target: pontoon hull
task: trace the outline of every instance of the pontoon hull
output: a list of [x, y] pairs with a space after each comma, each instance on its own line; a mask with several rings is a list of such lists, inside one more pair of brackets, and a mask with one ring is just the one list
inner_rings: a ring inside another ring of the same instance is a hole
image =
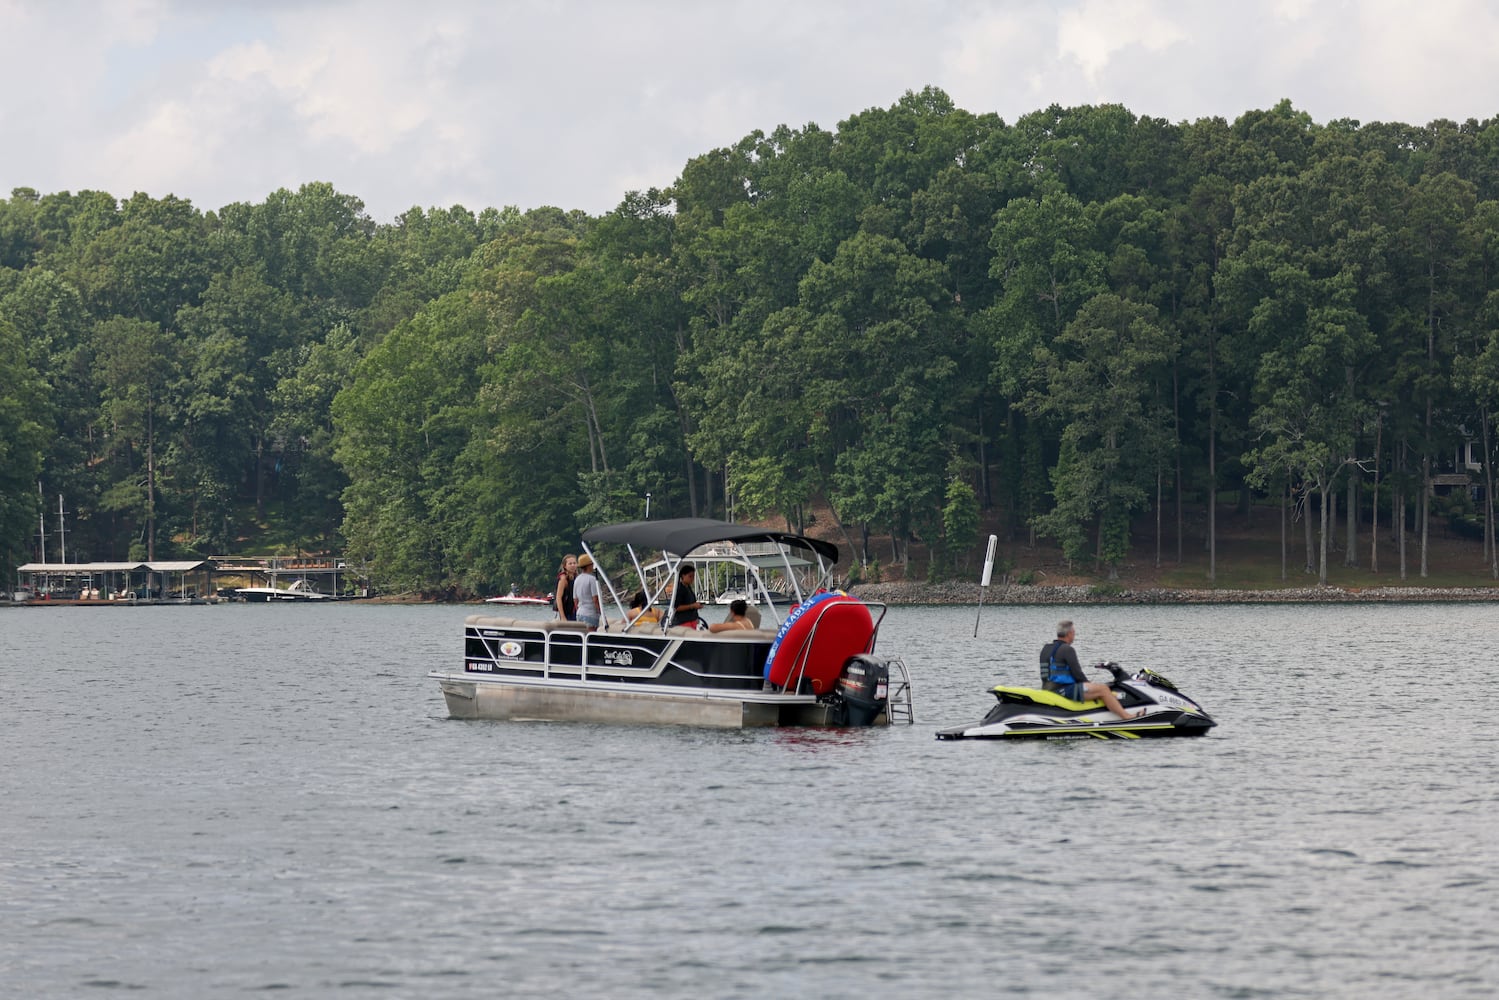
[[[602, 684], [553, 682], [527, 683], [444, 679], [439, 682], [451, 718], [464, 719], [608, 723], [615, 724], [674, 725], [733, 729], [789, 725], [817, 726], [834, 724], [829, 706], [810, 697], [768, 695], [755, 699], [700, 693], [620, 689]], [[876, 723], [889, 722], [883, 715]]]
[[1128, 739], [1195, 736], [1205, 735], [1215, 724], [1210, 718], [1178, 712], [1166, 712], [1133, 721], [1126, 721], [1108, 714], [1108, 720], [1100, 719], [1096, 721], [1078, 718], [1058, 718], [1042, 721], [1034, 718], [996, 721], [950, 728], [937, 732], [937, 739]]

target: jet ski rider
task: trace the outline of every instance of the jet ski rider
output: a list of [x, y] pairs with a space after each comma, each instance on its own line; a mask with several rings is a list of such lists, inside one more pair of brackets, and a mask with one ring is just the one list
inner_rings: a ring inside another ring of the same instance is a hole
[[1078, 702], [1101, 699], [1110, 712], [1125, 720], [1137, 719], [1143, 712], [1130, 713], [1123, 709], [1113, 690], [1104, 684], [1088, 681], [1081, 667], [1072, 643], [1077, 633], [1071, 620], [1061, 620], [1057, 626], [1057, 639], [1043, 646], [1040, 655], [1040, 666], [1044, 689]]

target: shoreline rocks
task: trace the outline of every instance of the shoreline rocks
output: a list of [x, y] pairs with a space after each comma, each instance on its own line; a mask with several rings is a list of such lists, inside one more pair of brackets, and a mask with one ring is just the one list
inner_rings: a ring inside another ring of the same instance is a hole
[[[1365, 588], [1319, 587], [1298, 587], [1263, 590], [1221, 589], [1134, 588], [1121, 585], [1030, 586], [1011, 584], [990, 586], [984, 596], [984, 604], [1011, 605], [1130, 604], [1147, 605], [1216, 604], [1470, 602], [1499, 601], [1499, 586], [1454, 588], [1410, 586], [1386, 586]], [[892, 605], [976, 605], [980, 591], [975, 583], [906, 581], [902, 582], [852, 585], [848, 592], [862, 598]]]

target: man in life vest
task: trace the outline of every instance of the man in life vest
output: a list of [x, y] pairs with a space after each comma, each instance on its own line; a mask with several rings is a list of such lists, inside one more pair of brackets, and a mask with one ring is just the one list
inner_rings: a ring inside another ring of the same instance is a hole
[[1136, 718], [1144, 712], [1130, 713], [1123, 709], [1116, 695], [1107, 685], [1087, 680], [1072, 644], [1076, 634], [1073, 622], [1068, 619], [1058, 622], [1056, 640], [1043, 646], [1040, 655], [1040, 667], [1044, 688], [1075, 701], [1102, 700], [1109, 711], [1126, 721]]

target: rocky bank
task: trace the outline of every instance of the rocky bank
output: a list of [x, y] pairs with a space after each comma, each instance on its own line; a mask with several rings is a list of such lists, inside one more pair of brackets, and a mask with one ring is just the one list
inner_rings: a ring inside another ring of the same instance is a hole
[[[1362, 588], [1303, 587], [1262, 590], [1137, 588], [1111, 585], [1035, 586], [1010, 584], [991, 586], [984, 595], [984, 604], [1027, 605], [1110, 604], [1166, 605], [1171, 604], [1437, 602], [1499, 601], [1499, 587], [1437, 588], [1415, 586]], [[901, 582], [853, 585], [849, 591], [863, 598], [892, 605], [976, 605], [980, 592], [976, 584], [953, 581], [934, 583], [906, 581]]]

